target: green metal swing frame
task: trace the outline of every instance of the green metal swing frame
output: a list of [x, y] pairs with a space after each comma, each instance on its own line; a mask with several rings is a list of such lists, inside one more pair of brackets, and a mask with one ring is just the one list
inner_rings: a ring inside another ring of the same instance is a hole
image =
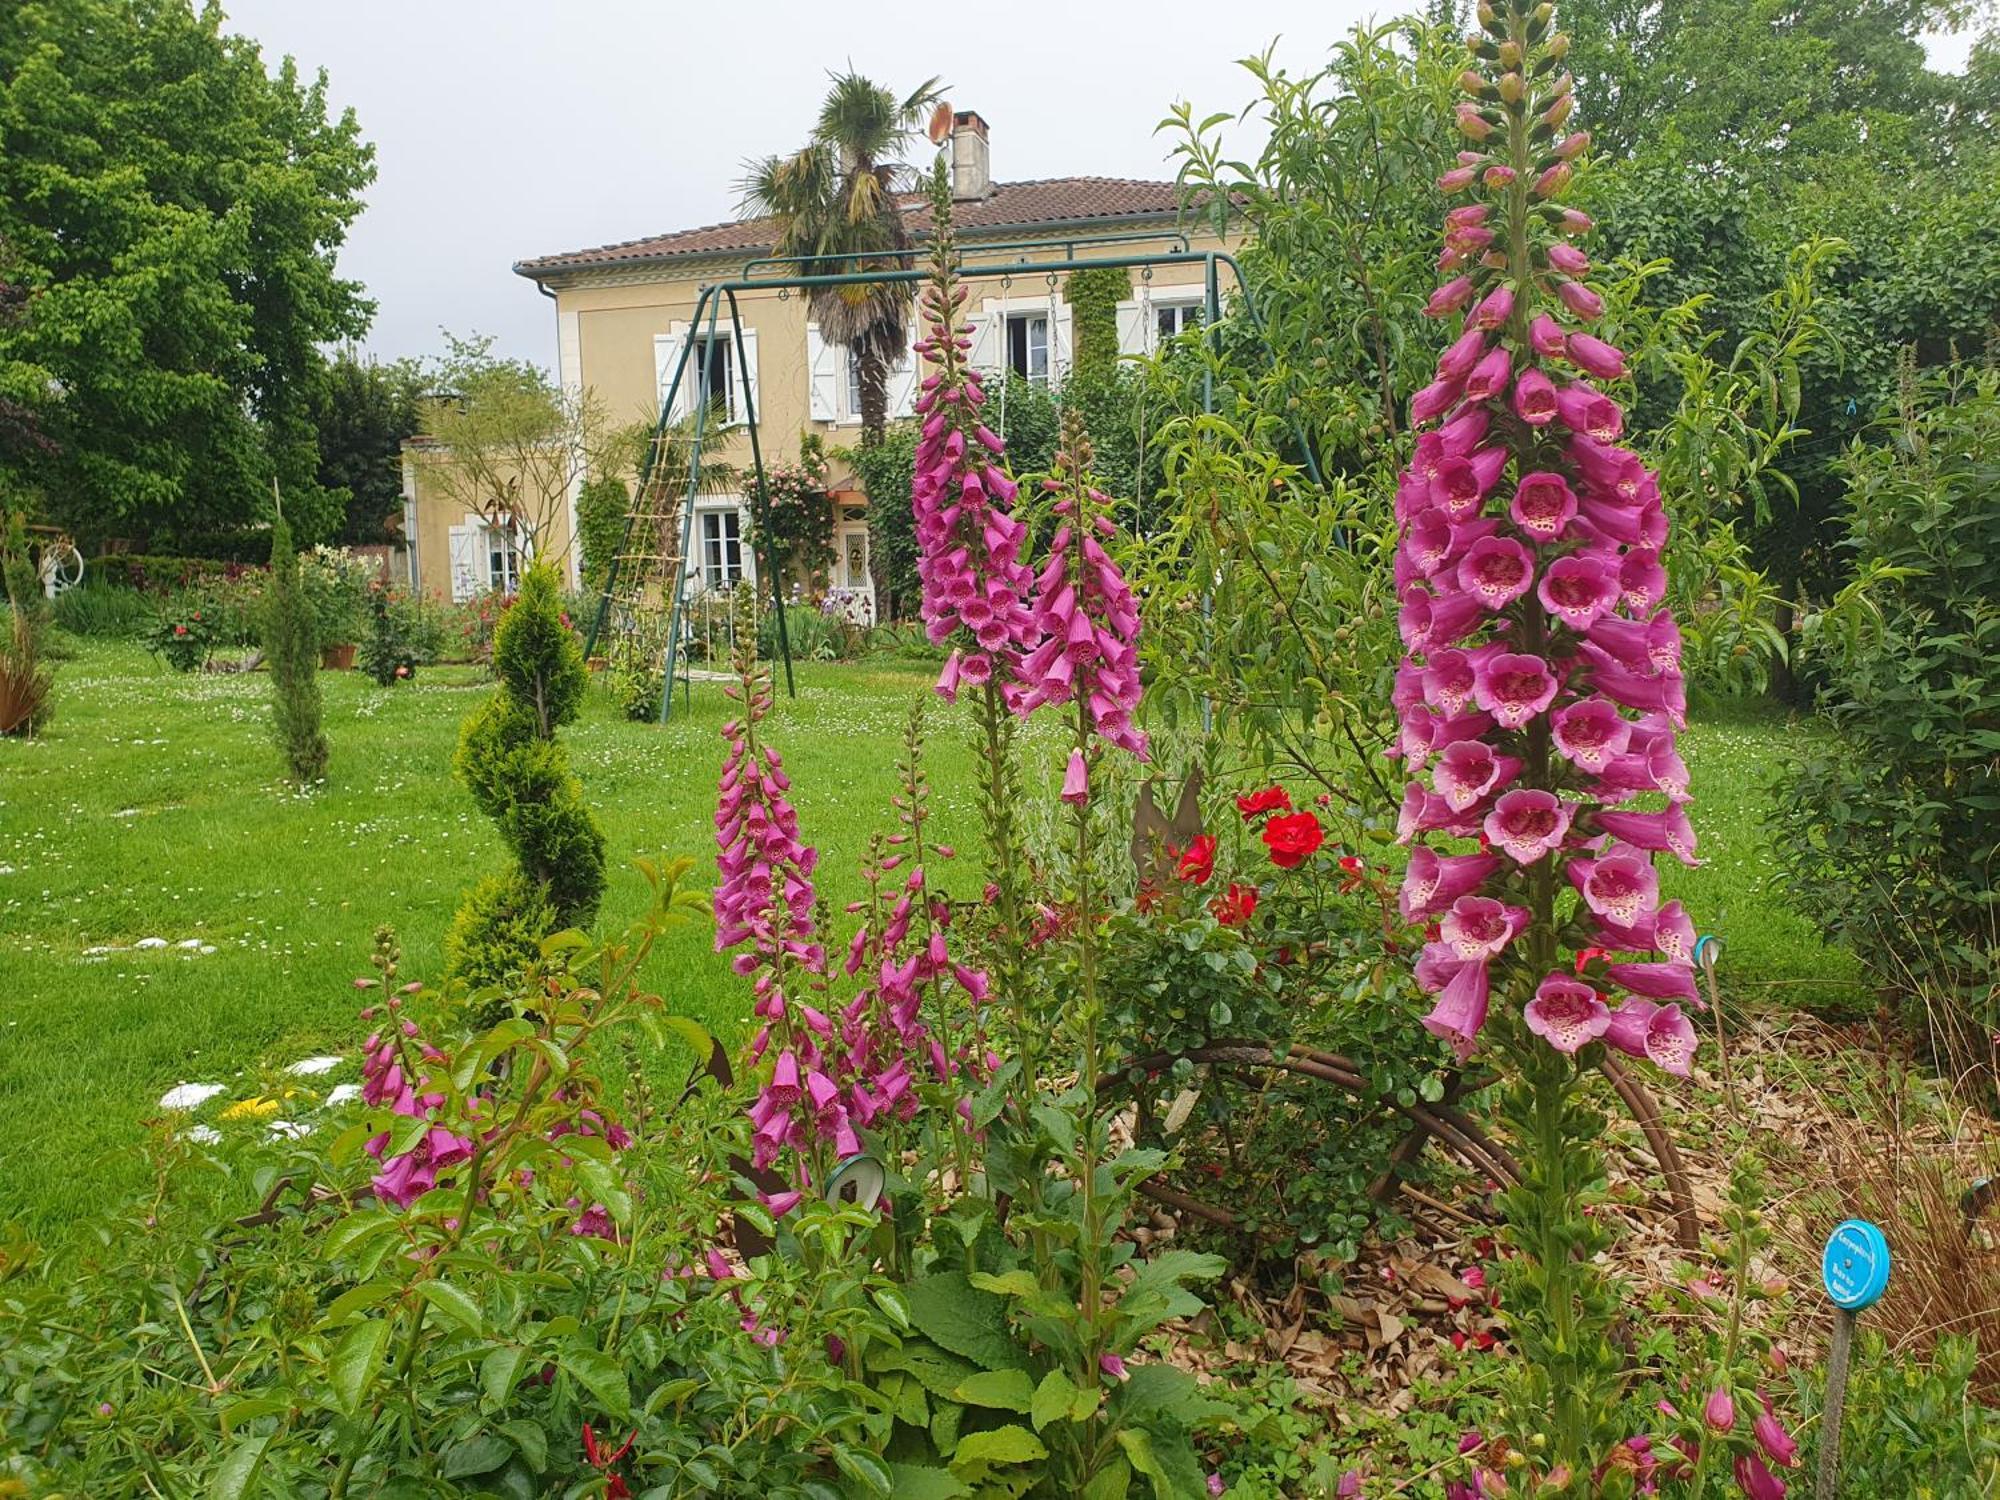
[[[932, 273], [926, 268], [769, 276], [754, 274], [762, 267], [799, 266], [817, 260], [854, 261], [853, 253], [748, 260], [734, 279], [706, 284], [700, 290], [671, 379], [661, 398], [660, 413], [640, 471], [638, 494], [645, 495], [697, 342], [712, 348], [726, 303], [735, 369], [747, 369], [738, 293], [752, 291], [808, 292], [822, 288], [922, 282]], [[1062, 245], [1069, 253], [1060, 260], [1029, 260], [960, 266], [955, 274], [960, 281], [1006, 279], [1037, 274], [1053, 277], [1089, 269], [1131, 269], [1191, 265], [1202, 266], [1206, 335], [1213, 349], [1220, 346], [1220, 268], [1230, 269], [1252, 330], [1263, 341], [1263, 326], [1248, 279], [1234, 256], [1225, 251], [1184, 250], [1078, 257], [1078, 247], [1176, 238], [1187, 247], [1186, 233], [1140, 231], [968, 246], [977, 254]], [[669, 722], [677, 668], [701, 458], [714, 400], [708, 359], [699, 361], [688, 467], [688, 489], [681, 502], [681, 528], [672, 589], [658, 723]], [[781, 575], [766, 523], [768, 491], [755, 396], [747, 376], [740, 382], [755, 479], [751, 496], [753, 525], [764, 554], [757, 559], [760, 572], [770, 580], [773, 610], [788, 696], [796, 697]], [[621, 566], [637, 517], [629, 512], [617, 552], [613, 557], [586, 642], [586, 656], [593, 653], [607, 621]], [[1295, 426], [1294, 431], [1313, 482], [1321, 482], [1316, 456]], [[1213, 411], [1214, 377], [1212, 369], [1204, 373], [1204, 411]], [[899, 259], [914, 260], [918, 251], [892, 252]], [[696, 335], [706, 315], [706, 331]]]

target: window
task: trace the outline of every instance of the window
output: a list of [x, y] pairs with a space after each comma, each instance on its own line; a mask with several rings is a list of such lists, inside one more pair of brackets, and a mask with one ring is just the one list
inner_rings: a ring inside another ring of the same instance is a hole
[[690, 393], [691, 397], [699, 391], [702, 371], [705, 366], [713, 408], [725, 424], [740, 420], [735, 381], [734, 345], [727, 335], [718, 335], [713, 338], [697, 337], [695, 341], [695, 356], [702, 363], [687, 371], [687, 379], [696, 383]]
[[700, 516], [703, 579], [709, 590], [725, 590], [744, 577], [740, 512], [735, 508], [702, 512]]
[[856, 353], [850, 349], [846, 351], [843, 420], [857, 421], [861, 418], [862, 409], [860, 361]]
[[520, 576], [520, 557], [515, 531], [512, 526], [488, 525], [486, 529], [487, 559], [487, 587], [510, 597], [518, 592]]
[[1155, 304], [1156, 344], [1164, 344], [1187, 330], [1200, 328], [1204, 320], [1204, 306], [1198, 302]]
[[865, 526], [847, 531], [843, 539], [844, 586], [851, 589], [867, 588], [871, 583], [868, 558], [869, 538]]
[[1035, 383], [1046, 384], [1049, 379], [1049, 323], [1046, 313], [1008, 314], [1006, 321], [1006, 354], [1008, 366], [1016, 373]]

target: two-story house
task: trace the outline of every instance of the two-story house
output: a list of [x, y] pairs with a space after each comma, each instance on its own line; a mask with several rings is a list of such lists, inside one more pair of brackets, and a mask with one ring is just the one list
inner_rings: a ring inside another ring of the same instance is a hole
[[[702, 287], [741, 275], [747, 262], [772, 252], [772, 223], [754, 217], [522, 261], [513, 268], [555, 303], [558, 378], [569, 391], [592, 390], [615, 421], [655, 418], [685, 342], [694, 340], [721, 410], [720, 458], [748, 476], [744, 394], [754, 403], [766, 461], [793, 458], [801, 431], [817, 430], [831, 449], [854, 442], [859, 432], [859, 381], [848, 351], [823, 339], [802, 295], [774, 286], [739, 294], [743, 337], [740, 361], [725, 315], [714, 339], [690, 323]], [[950, 142], [955, 224], [965, 263], [994, 265], [1102, 254], [1182, 250], [1176, 189], [1173, 183], [1084, 176], [996, 182], [990, 172], [990, 127], [979, 114], [956, 112]], [[1070, 311], [1059, 276], [1028, 272], [970, 283], [975, 365], [992, 372], [1007, 368], [1034, 382], [1062, 380], [1071, 358]], [[405, 531], [410, 544], [412, 582], [425, 592], [457, 598], [512, 584], [520, 563], [514, 540], [425, 491], [415, 466], [406, 466]], [[1133, 271], [1133, 293], [1118, 309], [1121, 350], [1141, 355], [1200, 319], [1205, 297], [1200, 263]], [[746, 496], [726, 493], [698, 499], [689, 580], [693, 588], [725, 588], [754, 574]], [[836, 463], [837, 534], [832, 584], [873, 614], [866, 497]], [[913, 354], [890, 380], [891, 417], [911, 415], [920, 370]], [[576, 576], [574, 494], [567, 513], [549, 526], [544, 550], [562, 550]], [[905, 203], [906, 222], [919, 245], [928, 237], [929, 204], [914, 194]], [[1186, 249], [1230, 248], [1205, 230], [1188, 227]], [[694, 384], [687, 378], [678, 397], [676, 416], [685, 415]], [[1092, 236], [1139, 237], [1092, 246]]]

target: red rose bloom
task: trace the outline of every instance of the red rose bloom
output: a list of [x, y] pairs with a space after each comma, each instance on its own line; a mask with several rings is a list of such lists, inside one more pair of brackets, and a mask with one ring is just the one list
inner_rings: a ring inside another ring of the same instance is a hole
[[1256, 886], [1231, 882], [1224, 894], [1213, 899], [1209, 904], [1210, 911], [1221, 925], [1233, 927], [1247, 923], [1254, 913], [1260, 895]]
[[1202, 835], [1197, 837], [1187, 849], [1176, 854], [1175, 877], [1184, 883], [1205, 884], [1213, 874], [1217, 839], [1210, 835]]
[[1248, 795], [1239, 795], [1236, 800], [1240, 815], [1246, 820], [1267, 812], [1290, 811], [1292, 803], [1288, 793], [1283, 787], [1275, 785]]
[[1312, 855], [1324, 842], [1324, 831], [1316, 815], [1310, 812], [1271, 817], [1265, 825], [1261, 835], [1269, 851], [1273, 863], [1284, 869], [1294, 868]]

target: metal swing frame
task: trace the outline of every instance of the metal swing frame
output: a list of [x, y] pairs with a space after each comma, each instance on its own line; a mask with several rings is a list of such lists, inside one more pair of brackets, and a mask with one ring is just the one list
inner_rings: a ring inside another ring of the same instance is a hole
[[[758, 258], [747, 262], [736, 277], [701, 287], [671, 379], [661, 396], [659, 416], [638, 477], [638, 495], [646, 494], [697, 344], [707, 350], [719, 335], [725, 304], [735, 369], [747, 372], [738, 382], [743, 404], [741, 424], [747, 428], [756, 483], [750, 495], [756, 538], [753, 549], [760, 571], [768, 578], [788, 696], [796, 697], [781, 575], [766, 522], [769, 501], [756, 398], [748, 378], [738, 293], [770, 290], [810, 292], [821, 288], [924, 282], [932, 273], [925, 267], [832, 273], [754, 274], [761, 268], [829, 260], [852, 263], [855, 254], [833, 253], [814, 256]], [[1082, 270], [1197, 265], [1203, 268], [1204, 334], [1212, 350], [1221, 347], [1221, 267], [1229, 268], [1253, 332], [1269, 351], [1251, 285], [1233, 254], [1219, 250], [1077, 256], [1079, 246], [1178, 238], [1183, 247], [1189, 243], [1184, 232], [1140, 232], [968, 246], [975, 253], [1062, 245], [1068, 252], [1063, 259], [1015, 261], [957, 267], [959, 281], [982, 281], [1045, 273], [1049, 278]], [[671, 598], [658, 723], [669, 722], [679, 658], [701, 460], [716, 396], [710, 381], [710, 360], [704, 356], [692, 381], [696, 397]], [[586, 640], [586, 655], [592, 654], [607, 622], [620, 569], [638, 517], [630, 510]], [[1313, 449], [1294, 425], [1294, 434], [1315, 484], [1321, 477]], [[1213, 412], [1214, 371], [1204, 371], [1203, 410]], [[918, 251], [892, 252], [900, 260], [915, 260]]]

